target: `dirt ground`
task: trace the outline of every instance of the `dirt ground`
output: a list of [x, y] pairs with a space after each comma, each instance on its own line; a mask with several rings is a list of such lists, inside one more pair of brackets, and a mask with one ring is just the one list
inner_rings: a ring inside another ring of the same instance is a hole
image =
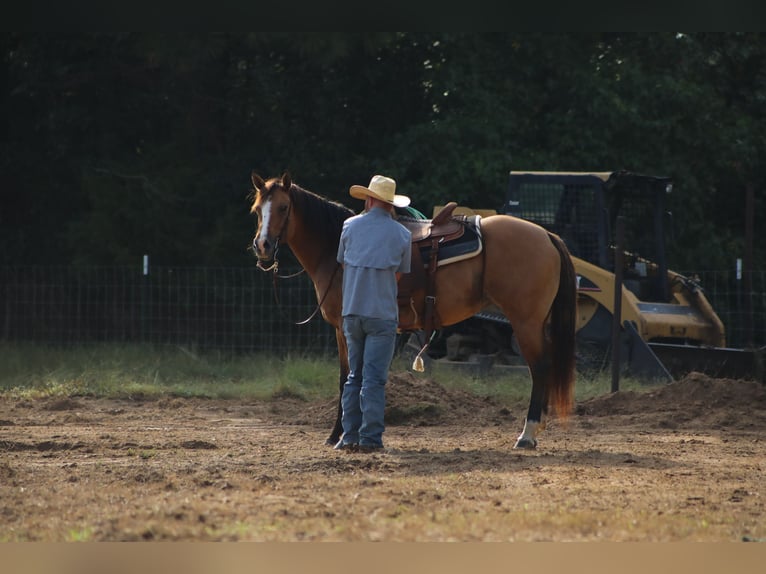
[[83, 397], [31, 400], [0, 399], [0, 541], [250, 540], [260, 541], [766, 541], [766, 388], [755, 382], [710, 379], [695, 372], [683, 380], [642, 393], [622, 392], [580, 402], [566, 424], [554, 419], [540, 435], [536, 452], [511, 449], [523, 426], [526, 404], [503, 404], [443, 388], [434, 381], [404, 373], [392, 375], [388, 385], [386, 452], [373, 454], [342, 454], [323, 445], [334, 418], [335, 401], [308, 403], [288, 396], [263, 403], [173, 398], [108, 400]]

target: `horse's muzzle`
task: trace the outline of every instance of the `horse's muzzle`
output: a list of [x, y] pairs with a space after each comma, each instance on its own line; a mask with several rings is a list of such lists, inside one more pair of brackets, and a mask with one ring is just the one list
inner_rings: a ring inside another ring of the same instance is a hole
[[252, 244], [252, 249], [257, 258], [261, 260], [266, 260], [271, 259], [273, 254], [274, 250], [273, 244], [266, 238], [262, 238], [254, 237]]
[[[258, 267], [264, 270], [271, 270], [276, 269], [278, 265], [277, 258], [277, 254], [279, 243], [279, 239], [273, 240], [267, 237], [265, 238], [256, 236], [253, 240], [252, 245], [252, 250], [257, 258], [258, 260]], [[270, 262], [272, 263], [267, 267], [263, 265]]]

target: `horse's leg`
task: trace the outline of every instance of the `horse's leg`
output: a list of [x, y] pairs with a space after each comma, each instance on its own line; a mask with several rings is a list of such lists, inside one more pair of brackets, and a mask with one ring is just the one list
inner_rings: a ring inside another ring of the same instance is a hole
[[544, 336], [543, 330], [538, 323], [534, 323], [526, 329], [514, 331], [523, 354], [527, 360], [532, 380], [532, 388], [526, 421], [522, 432], [515, 443], [514, 448], [523, 449], [535, 449], [537, 445], [536, 435], [544, 426], [544, 417], [547, 413], [548, 403], [546, 388], [551, 373], [550, 354], [546, 351], [547, 343]]
[[534, 449], [537, 445], [536, 434], [544, 425], [544, 418], [550, 405], [559, 416], [566, 417], [570, 411], [573, 399], [574, 379], [574, 345], [575, 327], [574, 298], [575, 290], [573, 277], [566, 277], [553, 303], [550, 324], [546, 325], [546, 321], [538, 314], [536, 320], [521, 323], [514, 331], [523, 355], [527, 361], [532, 379], [532, 390], [526, 422], [522, 433], [518, 438], [514, 448]]
[[574, 268], [565, 246], [559, 238], [551, 235], [550, 239], [559, 254], [560, 264], [559, 287], [551, 305], [549, 317], [541, 324], [551, 321], [546, 327], [532, 326], [528, 345], [531, 349], [523, 354], [529, 359], [530, 370], [533, 380], [533, 390], [528, 414], [524, 429], [515, 446], [517, 448], [535, 448], [536, 444], [535, 434], [540, 427], [549, 406], [553, 407], [559, 416], [567, 417], [573, 402], [575, 378], [576, 285], [576, 278]]
[[512, 325], [522, 355], [528, 365], [532, 381], [532, 389], [527, 416], [523, 431], [516, 441], [515, 448], [533, 449], [537, 446], [536, 434], [542, 427], [549, 407], [565, 417], [571, 408], [574, 379], [574, 344], [576, 312], [576, 292], [574, 267], [562, 241], [530, 223], [503, 216], [491, 216], [482, 221], [485, 243], [484, 295], [501, 308]]
[[344, 386], [347, 379], [349, 371], [348, 354], [345, 338], [341, 327], [336, 327], [336, 338], [338, 350], [340, 371], [339, 376], [339, 391], [337, 413], [337, 417], [331, 433], [325, 443], [330, 446], [334, 446], [340, 439], [343, 431], [342, 426], [342, 405], [341, 400]]

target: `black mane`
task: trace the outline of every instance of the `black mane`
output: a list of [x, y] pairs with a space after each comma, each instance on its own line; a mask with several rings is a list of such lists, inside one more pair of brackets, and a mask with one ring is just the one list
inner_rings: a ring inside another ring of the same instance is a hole
[[338, 202], [333, 201], [293, 184], [289, 192], [293, 207], [297, 212], [301, 213], [304, 224], [308, 229], [319, 236], [324, 237], [331, 241], [331, 245], [337, 250], [344, 220], [354, 215], [353, 210]]

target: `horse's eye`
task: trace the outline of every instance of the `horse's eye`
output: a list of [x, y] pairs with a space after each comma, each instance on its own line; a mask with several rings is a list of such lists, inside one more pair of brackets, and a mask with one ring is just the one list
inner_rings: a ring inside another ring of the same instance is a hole
[[286, 205], [281, 205], [279, 209], [280, 214], [284, 214], [287, 212], [288, 208], [288, 206]]

